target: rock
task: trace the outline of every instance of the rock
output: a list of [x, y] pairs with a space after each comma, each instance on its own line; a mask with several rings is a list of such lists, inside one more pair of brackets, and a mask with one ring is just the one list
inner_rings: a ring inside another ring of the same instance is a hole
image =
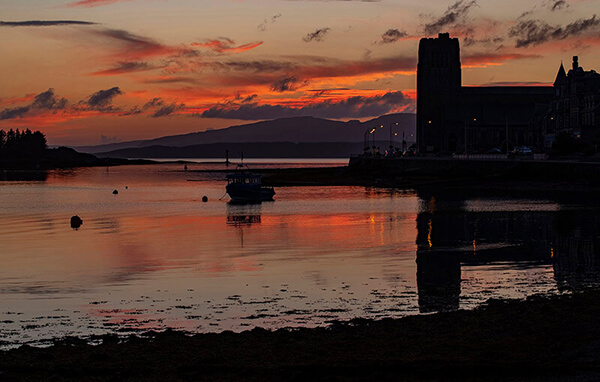
[[202, 198], [202, 202], [207, 202], [208, 201], [208, 197], [207, 196], [203, 196]]
[[75, 215], [71, 217], [70, 222], [71, 228], [78, 229], [83, 223], [83, 221], [79, 216]]
[[112, 193], [116, 195], [117, 193], [118, 195], [118, 191], [117, 190], [113, 190], [113, 192]]

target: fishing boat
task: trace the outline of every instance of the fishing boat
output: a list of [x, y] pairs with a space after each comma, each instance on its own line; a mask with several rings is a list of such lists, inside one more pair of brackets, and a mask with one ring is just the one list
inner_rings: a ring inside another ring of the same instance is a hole
[[233, 173], [227, 174], [226, 178], [228, 182], [226, 186], [226, 192], [230, 197], [232, 202], [237, 203], [246, 203], [268, 201], [272, 201], [275, 194], [273, 187], [266, 187], [262, 186], [262, 175], [253, 174], [247, 169], [245, 170], [239, 170]]

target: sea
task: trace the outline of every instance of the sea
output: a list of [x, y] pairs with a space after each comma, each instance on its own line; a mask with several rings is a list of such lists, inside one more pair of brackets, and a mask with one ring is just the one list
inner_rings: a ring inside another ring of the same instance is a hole
[[[600, 271], [599, 250], [600, 204], [576, 197], [441, 191], [347, 186], [323, 187], [276, 187], [275, 201], [246, 205], [231, 204], [225, 192], [225, 174], [237, 166], [201, 159], [185, 164], [169, 162], [154, 164], [55, 170], [33, 176], [6, 176], [0, 183], [0, 349], [23, 345], [46, 346], [66, 337], [94, 338], [104, 334], [130, 335], [150, 330], [173, 329], [196, 333], [248, 330], [257, 327], [272, 329], [325, 326], [340, 320], [391, 318], [480, 307], [491, 299], [526, 298], [534, 295], [571, 293], [598, 284]], [[245, 160], [249, 169], [345, 166], [348, 159]], [[75, 214], [84, 221], [79, 228], [71, 228], [70, 220]]]

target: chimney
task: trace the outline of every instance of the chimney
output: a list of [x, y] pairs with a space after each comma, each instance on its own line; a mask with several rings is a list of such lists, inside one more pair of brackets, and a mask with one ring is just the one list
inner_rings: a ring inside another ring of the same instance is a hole
[[572, 63], [573, 70], [577, 70], [579, 66], [578, 61], [578, 56], [573, 56], [573, 65]]

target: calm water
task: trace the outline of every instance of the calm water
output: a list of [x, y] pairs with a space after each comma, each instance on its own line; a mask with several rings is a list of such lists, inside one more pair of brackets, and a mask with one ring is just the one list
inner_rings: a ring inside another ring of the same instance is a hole
[[[492, 297], [524, 297], [538, 292], [561, 293], [598, 282], [598, 208], [565, 201], [510, 198], [457, 198], [446, 195], [424, 195], [416, 192], [355, 187], [277, 187], [276, 201], [255, 205], [230, 205], [224, 196], [224, 173], [191, 171], [222, 167], [218, 164], [190, 164], [188, 173], [178, 164], [157, 165], [92, 168], [50, 172], [44, 181], [0, 181], [0, 345], [6, 347], [21, 343], [43, 344], [48, 340], [69, 335], [86, 336], [110, 332], [125, 334], [141, 330], [174, 328], [197, 332], [239, 331], [258, 326], [271, 328], [324, 325], [333, 320], [359, 317], [380, 318], [474, 307]], [[77, 213], [85, 222], [78, 230], [70, 228], [69, 218]], [[295, 162], [281, 166], [303, 166]], [[210, 201], [201, 203], [204, 194]]]

